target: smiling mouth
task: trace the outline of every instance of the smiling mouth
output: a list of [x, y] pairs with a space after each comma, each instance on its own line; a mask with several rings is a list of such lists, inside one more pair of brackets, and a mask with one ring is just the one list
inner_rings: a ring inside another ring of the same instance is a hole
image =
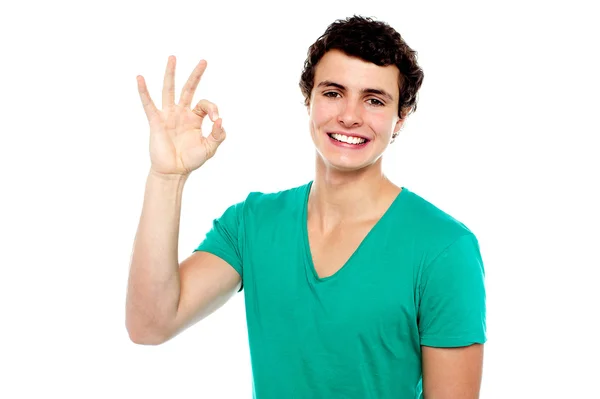
[[331, 133], [327, 133], [330, 138], [338, 142], [353, 145], [359, 145], [367, 143], [370, 140], [366, 139], [357, 137], [341, 135], [342, 134]]

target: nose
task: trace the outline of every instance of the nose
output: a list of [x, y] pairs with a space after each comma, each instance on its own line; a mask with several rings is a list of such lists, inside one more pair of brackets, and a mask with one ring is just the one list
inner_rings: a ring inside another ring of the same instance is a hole
[[346, 100], [342, 106], [338, 115], [338, 122], [348, 128], [362, 125], [363, 122], [361, 113], [362, 109], [360, 105], [350, 100]]

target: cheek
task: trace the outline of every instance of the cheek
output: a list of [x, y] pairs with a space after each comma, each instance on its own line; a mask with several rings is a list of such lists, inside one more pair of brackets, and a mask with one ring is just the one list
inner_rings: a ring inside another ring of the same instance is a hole
[[317, 101], [311, 105], [311, 112], [310, 117], [311, 121], [311, 125], [318, 127], [322, 126], [326, 124], [333, 119], [334, 119], [337, 114], [337, 111], [335, 105]]
[[388, 134], [391, 135], [395, 124], [394, 122], [394, 118], [386, 113], [374, 113], [369, 114], [369, 123], [372, 129], [380, 135], [384, 135]]

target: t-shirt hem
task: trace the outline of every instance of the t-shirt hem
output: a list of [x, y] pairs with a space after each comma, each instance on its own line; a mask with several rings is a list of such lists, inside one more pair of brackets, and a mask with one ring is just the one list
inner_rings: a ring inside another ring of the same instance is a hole
[[460, 347], [469, 346], [475, 344], [484, 344], [487, 340], [487, 338], [483, 336], [471, 336], [469, 337], [446, 338], [442, 337], [422, 337], [420, 341], [421, 345], [425, 346], [436, 347]]

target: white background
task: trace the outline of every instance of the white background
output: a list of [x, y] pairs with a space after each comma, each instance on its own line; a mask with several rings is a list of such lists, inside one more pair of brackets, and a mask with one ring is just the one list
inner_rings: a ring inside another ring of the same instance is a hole
[[209, 64], [193, 102], [206, 98], [218, 104], [228, 136], [215, 157], [190, 177], [184, 191], [179, 251], [180, 261], [191, 254], [218, 215], [250, 191], [276, 191], [306, 183], [314, 176], [314, 153], [298, 83], [306, 51], [331, 22], [357, 13], [390, 22], [418, 54], [425, 76], [416, 113], [409, 117], [402, 134], [383, 156], [387, 175], [465, 223], [479, 237], [487, 273], [489, 320], [481, 398], [599, 398], [598, 255], [600, 244], [598, 203], [600, 72], [597, 17], [590, 2], [368, 1], [267, 3], [226, 1], [96, 2], [5, 2], [0, 8], [1, 215], [0, 286], [0, 397], [5, 398], [117, 398], [250, 398], [251, 379], [243, 300], [239, 294], [213, 315], [160, 347], [138, 346], [129, 341], [125, 325], [125, 296], [130, 256], [140, 214], [149, 162], [147, 123], [137, 91], [136, 75], [143, 75], [158, 106], [167, 56], [177, 56], [176, 94], [201, 58]]

